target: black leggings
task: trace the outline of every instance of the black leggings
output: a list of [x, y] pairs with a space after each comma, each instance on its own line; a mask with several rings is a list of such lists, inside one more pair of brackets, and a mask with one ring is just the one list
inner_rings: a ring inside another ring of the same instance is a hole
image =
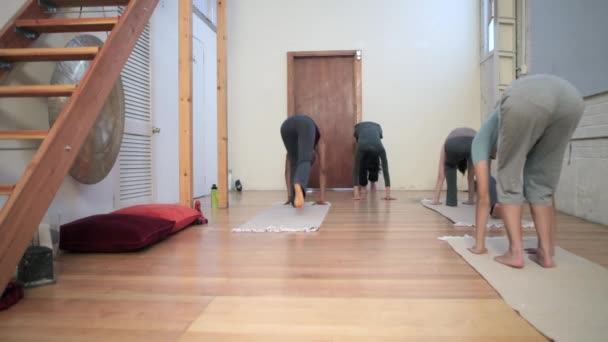
[[447, 140], [444, 145], [445, 153], [444, 171], [446, 179], [447, 185], [446, 206], [458, 206], [457, 181], [457, 171], [459, 165], [466, 167], [470, 161], [471, 155], [471, 148], [473, 137], [455, 137]]
[[379, 178], [379, 174], [380, 168], [378, 155], [373, 153], [366, 153], [363, 157], [361, 163], [359, 174], [359, 186], [367, 186], [368, 182], [377, 182]]
[[281, 127], [281, 133], [282, 139], [287, 150], [288, 157], [290, 164], [290, 175], [292, 186], [297, 183], [301, 185], [305, 193], [310, 174], [315, 152], [316, 127], [314, 121], [308, 117], [303, 115], [294, 115], [285, 120]]

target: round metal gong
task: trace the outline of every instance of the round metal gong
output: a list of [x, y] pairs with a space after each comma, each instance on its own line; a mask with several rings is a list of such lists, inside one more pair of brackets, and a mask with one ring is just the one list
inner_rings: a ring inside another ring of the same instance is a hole
[[[78, 154], [70, 170], [70, 175], [80, 182], [86, 184], [95, 184], [105, 178], [111, 170], [118, 156], [122, 140], [125, 122], [125, 109], [122, 83], [120, 77], [115, 84], [86, 140]], [[58, 63], [51, 79], [51, 84], [78, 84], [85, 75], [92, 61], [64, 61]], [[70, 99], [69, 97], [54, 97], [48, 99], [49, 124], [52, 125]], [[90, 35], [79, 35], [67, 43], [66, 47], [100, 46], [104, 43], [97, 37]]]

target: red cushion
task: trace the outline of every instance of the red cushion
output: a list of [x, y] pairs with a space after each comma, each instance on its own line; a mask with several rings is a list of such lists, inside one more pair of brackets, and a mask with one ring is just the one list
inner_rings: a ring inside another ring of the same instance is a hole
[[197, 210], [180, 205], [172, 204], [146, 204], [142, 205], [137, 205], [121, 209], [113, 212], [116, 213], [138, 215], [161, 218], [175, 222], [175, 224], [172, 232], [176, 232], [181, 230], [198, 220], [204, 221], [203, 215]]
[[161, 240], [170, 234], [174, 225], [173, 221], [146, 216], [118, 214], [105, 214], [91, 216], [61, 225], [59, 247], [66, 250], [82, 252], [121, 252], [138, 250]]
[[0, 310], [4, 310], [7, 309], [22, 299], [24, 294], [23, 287], [19, 284], [15, 282], [9, 282], [5, 290], [1, 293], [0, 300]]

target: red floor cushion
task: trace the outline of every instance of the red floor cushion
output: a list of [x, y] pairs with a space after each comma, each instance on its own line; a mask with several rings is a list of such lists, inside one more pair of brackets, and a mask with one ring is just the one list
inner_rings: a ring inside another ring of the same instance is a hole
[[168, 236], [172, 231], [175, 222], [160, 218], [136, 215], [116, 214], [103, 214], [91, 216], [62, 225], [60, 231], [59, 247], [65, 250], [81, 252], [122, 252], [138, 250], [153, 244]]
[[172, 233], [174, 233], [181, 230], [197, 221], [204, 222], [206, 221], [201, 212], [181, 205], [171, 204], [144, 204], [142, 205], [138, 205], [127, 207], [113, 212], [115, 213], [147, 216], [161, 218], [175, 222]]
[[22, 299], [24, 294], [23, 287], [19, 284], [15, 282], [9, 282], [5, 290], [1, 293], [0, 300], [0, 311], [7, 309]]

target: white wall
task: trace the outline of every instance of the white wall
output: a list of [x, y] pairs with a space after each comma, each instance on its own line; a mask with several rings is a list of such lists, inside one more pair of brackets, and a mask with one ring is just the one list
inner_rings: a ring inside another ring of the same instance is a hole
[[218, 153], [217, 148], [217, 44], [216, 33], [202, 19], [195, 15], [193, 19], [193, 126], [193, 158], [194, 198], [210, 194], [212, 184], [217, 184], [218, 165], [217, 160]]
[[157, 203], [179, 203], [179, 183], [178, 108], [178, 37], [178, 1], [160, 0], [151, 19], [152, 51], [152, 109], [154, 126], [160, 128], [161, 132], [153, 137], [155, 191]]
[[480, 127], [479, 19], [478, 1], [410, 0], [258, 0], [254, 1], [228, 1], [227, 6], [229, 150], [229, 162], [234, 179], [241, 178], [246, 189], [283, 189], [284, 148], [279, 133], [279, 128], [286, 115], [287, 108], [286, 89], [287, 76], [286, 55], [287, 51], [320, 50], [362, 50], [363, 118], [382, 124], [390, 163], [393, 187], [400, 189], [432, 189], [435, 179], [440, 147], [450, 130], [461, 126]]
[[527, 1], [527, 5], [526, 54], [525, 59], [531, 74], [544, 73], [552, 73], [564, 78], [574, 84], [585, 97], [585, 111], [564, 158], [562, 173], [556, 195], [557, 208], [561, 211], [599, 223], [608, 224], [608, 183], [606, 179], [608, 172], [608, 84], [605, 77], [608, 66], [608, 50], [605, 43], [606, 21], [598, 18], [604, 18], [608, 13], [608, 3], [601, 0], [583, 0], [575, 2], [563, 0], [555, 1], [543, 0]]
[[562, 173], [556, 195], [556, 205], [560, 211], [592, 221], [608, 225], [608, 183], [607, 179], [608, 173], [608, 134], [598, 135], [588, 139], [583, 138], [601, 130], [608, 131], [608, 92], [585, 99], [586, 107], [584, 115], [574, 136], [575, 140], [571, 143], [571, 147], [566, 153], [563, 163]]

